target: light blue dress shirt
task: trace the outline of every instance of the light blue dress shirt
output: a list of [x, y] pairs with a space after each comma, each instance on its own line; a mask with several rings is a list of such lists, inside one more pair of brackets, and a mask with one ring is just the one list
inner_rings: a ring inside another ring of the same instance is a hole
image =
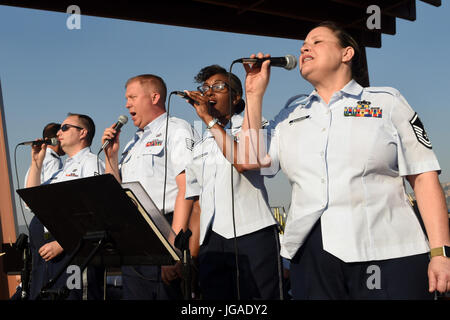
[[[160, 211], [162, 209], [164, 190], [165, 154], [164, 149], [167, 113], [164, 113], [145, 126], [144, 130], [138, 130], [133, 139], [125, 147], [120, 160], [119, 167], [123, 183], [139, 181]], [[168, 152], [167, 165], [166, 196], [165, 197], [165, 212], [174, 212], [175, 200], [179, 190], [175, 180], [177, 176], [185, 170], [186, 165], [190, 162], [192, 150], [195, 140], [198, 140], [198, 135], [190, 124], [184, 120], [173, 117], [169, 117], [167, 154]]]
[[[46, 154], [42, 165], [41, 176], [41, 183], [42, 183], [50, 179], [55, 173], [61, 169], [62, 169], [63, 163], [60, 156], [53, 150], [52, 149], [47, 147], [46, 152]], [[25, 176], [25, 181], [24, 186], [26, 186], [28, 176], [29, 172], [29, 168]]]
[[[202, 139], [194, 146], [192, 163], [186, 168], [186, 197], [191, 197], [199, 195], [201, 211], [200, 220], [200, 244], [202, 244], [210, 224], [213, 231], [227, 239], [234, 237], [232, 210], [231, 165], [223, 155], [210, 131], [206, 130]], [[268, 198], [263, 177], [258, 170], [250, 171], [240, 174], [233, 166], [233, 175], [235, 216], [236, 236], [242, 236], [274, 224], [276, 224], [268, 205]], [[235, 115], [232, 119], [232, 134], [235, 135], [240, 131], [243, 119], [240, 115]]]
[[104, 173], [104, 162], [99, 158], [100, 172], [98, 170], [97, 156], [90, 152], [90, 148], [86, 147], [81, 150], [76, 154], [72, 157], [69, 157], [65, 159], [62, 169], [58, 171], [51, 177], [42, 184], [55, 183], [77, 179], [81, 178], [90, 177], [95, 175]]
[[440, 167], [420, 120], [401, 94], [394, 88], [372, 87], [364, 88], [352, 80], [341, 90], [335, 93], [327, 105], [314, 90], [307, 98], [294, 99], [271, 123], [269, 129], [273, 130], [269, 151], [272, 161], [273, 174], [281, 167], [292, 185], [292, 199], [282, 243], [282, 256], [292, 258], [303, 243], [317, 220], [321, 217], [323, 245], [326, 251], [346, 262], [382, 260], [424, 253], [429, 251], [427, 240], [409, 203], [405, 187], [405, 176], [431, 171], [440, 171]]

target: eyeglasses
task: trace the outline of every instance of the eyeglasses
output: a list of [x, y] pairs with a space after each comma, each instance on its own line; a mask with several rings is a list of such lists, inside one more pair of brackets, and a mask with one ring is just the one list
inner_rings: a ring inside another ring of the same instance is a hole
[[84, 129], [84, 128], [77, 126], [69, 124], [65, 124], [61, 126], [60, 129], [60, 130], [64, 132], [68, 130], [72, 127], [80, 130]]
[[230, 88], [233, 90], [227, 83], [223, 82], [219, 81], [221, 82], [216, 82], [211, 85], [205, 84], [202, 85], [197, 87], [198, 91], [199, 91], [203, 94], [204, 94], [210, 89], [214, 92], [220, 92], [224, 90], [226, 86], [227, 87]]

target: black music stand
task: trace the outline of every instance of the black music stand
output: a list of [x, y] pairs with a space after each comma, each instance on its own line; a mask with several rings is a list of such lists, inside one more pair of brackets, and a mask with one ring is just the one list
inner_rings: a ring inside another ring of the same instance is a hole
[[28, 241], [28, 235], [21, 233], [14, 244], [7, 244], [3, 243], [1, 251], [4, 256], [2, 256], [4, 272], [9, 275], [21, 275], [21, 287], [20, 300], [28, 300], [29, 296], [30, 282], [30, 276], [32, 264], [31, 261], [31, 253]]
[[[71, 255], [66, 266], [59, 272], [55, 278], [59, 277], [70, 263], [79, 264], [82, 271], [88, 264], [106, 266], [137, 265], [165, 265], [172, 264], [180, 260], [181, 252], [174, 247], [175, 235], [169, 223], [159, 211], [149, 196], [138, 182], [128, 183], [121, 186], [112, 175], [108, 174], [30, 188], [16, 190], [20, 196], [67, 253]], [[52, 279], [43, 289], [49, 289], [56, 279]]]
[[21, 253], [17, 247], [13, 244], [3, 243], [1, 247], [0, 252], [4, 254], [1, 258], [3, 262], [3, 271], [8, 275], [20, 275], [24, 265], [23, 258]]

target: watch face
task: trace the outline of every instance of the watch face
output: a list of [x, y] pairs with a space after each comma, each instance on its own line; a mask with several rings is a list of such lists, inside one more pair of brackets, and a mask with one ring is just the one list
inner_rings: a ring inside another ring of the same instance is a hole
[[450, 257], [450, 247], [448, 246], [444, 246], [444, 254], [446, 257]]

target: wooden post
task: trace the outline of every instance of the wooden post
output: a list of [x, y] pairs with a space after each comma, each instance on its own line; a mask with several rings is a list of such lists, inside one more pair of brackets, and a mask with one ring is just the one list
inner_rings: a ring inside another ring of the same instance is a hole
[[[14, 200], [13, 185], [10, 173], [11, 173], [11, 167], [9, 161], [9, 151], [6, 130], [4, 109], [1, 85], [0, 81], [0, 235], [1, 243], [14, 243], [16, 240], [15, 202]], [[17, 285], [15, 276], [7, 276], [3, 270], [3, 259], [0, 257], [0, 299], [8, 299], [15, 291]]]

